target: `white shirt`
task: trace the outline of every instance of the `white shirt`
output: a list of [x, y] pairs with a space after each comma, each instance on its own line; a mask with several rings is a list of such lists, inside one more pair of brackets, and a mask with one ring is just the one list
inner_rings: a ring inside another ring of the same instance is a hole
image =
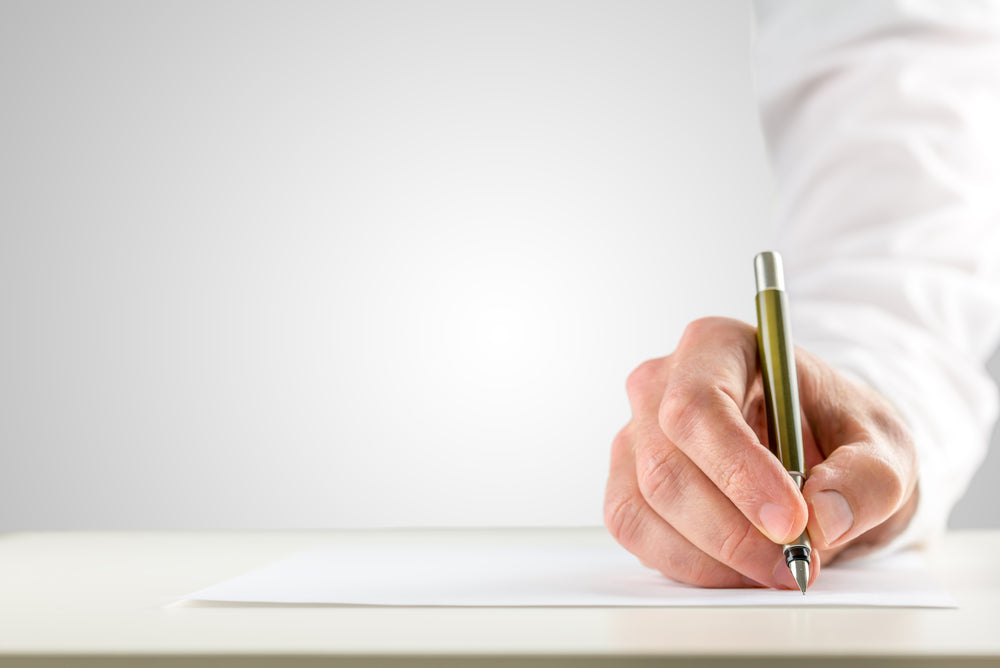
[[944, 529], [948, 515], [983, 457], [998, 410], [997, 391], [984, 366], [1000, 340], [1000, 2], [794, 0], [758, 3], [757, 80], [763, 123], [777, 184], [777, 249], [783, 253], [796, 343], [877, 388], [895, 404], [914, 433], [920, 462], [919, 511], [892, 548], [925, 540]]

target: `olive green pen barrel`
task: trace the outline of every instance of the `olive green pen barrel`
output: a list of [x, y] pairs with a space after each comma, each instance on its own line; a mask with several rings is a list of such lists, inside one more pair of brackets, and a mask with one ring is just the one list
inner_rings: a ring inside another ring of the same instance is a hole
[[787, 304], [784, 290], [766, 289], [757, 293], [756, 302], [758, 321], [758, 344], [767, 415], [768, 434], [770, 447], [790, 474], [805, 474], [795, 358], [787, 315]]

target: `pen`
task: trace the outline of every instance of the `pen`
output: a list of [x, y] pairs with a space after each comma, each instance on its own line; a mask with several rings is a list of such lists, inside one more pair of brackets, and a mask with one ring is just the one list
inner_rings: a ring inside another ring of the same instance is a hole
[[[762, 252], [755, 257], [757, 336], [764, 391], [769, 445], [800, 490], [805, 482], [805, 470], [796, 368], [788, 315], [781, 256], [775, 252]], [[802, 594], [806, 593], [809, 578], [811, 543], [806, 529], [796, 540], [782, 547], [785, 560]]]

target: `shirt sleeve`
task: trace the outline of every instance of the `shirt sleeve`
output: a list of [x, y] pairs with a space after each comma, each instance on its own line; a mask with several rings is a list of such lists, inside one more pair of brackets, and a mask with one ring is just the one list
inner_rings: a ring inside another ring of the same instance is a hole
[[919, 458], [919, 504], [915, 518], [889, 549], [924, 542], [944, 530], [948, 515], [983, 458], [998, 409], [997, 391], [984, 366], [1000, 340], [1000, 3], [863, 0], [758, 1], [755, 74], [763, 127], [776, 183], [776, 248], [783, 253], [795, 342], [879, 390], [893, 402], [913, 431]]

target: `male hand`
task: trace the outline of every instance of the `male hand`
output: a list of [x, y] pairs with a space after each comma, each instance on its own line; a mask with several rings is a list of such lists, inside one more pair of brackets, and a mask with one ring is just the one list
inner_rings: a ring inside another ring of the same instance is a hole
[[615, 539], [647, 565], [676, 580], [705, 587], [763, 586], [796, 590], [779, 545], [793, 540], [808, 526], [813, 546], [811, 576], [814, 581], [822, 565], [847, 552], [861, 553], [885, 544], [906, 526], [916, 507], [917, 460], [910, 433], [890, 404], [872, 389], [859, 385], [813, 355], [795, 350], [808, 480], [801, 493], [768, 446], [763, 391], [758, 364], [756, 330], [745, 322], [711, 317], [688, 325], [673, 355], [644, 362], [628, 377], [627, 388], [633, 418], [614, 439], [605, 502], [605, 523]]

